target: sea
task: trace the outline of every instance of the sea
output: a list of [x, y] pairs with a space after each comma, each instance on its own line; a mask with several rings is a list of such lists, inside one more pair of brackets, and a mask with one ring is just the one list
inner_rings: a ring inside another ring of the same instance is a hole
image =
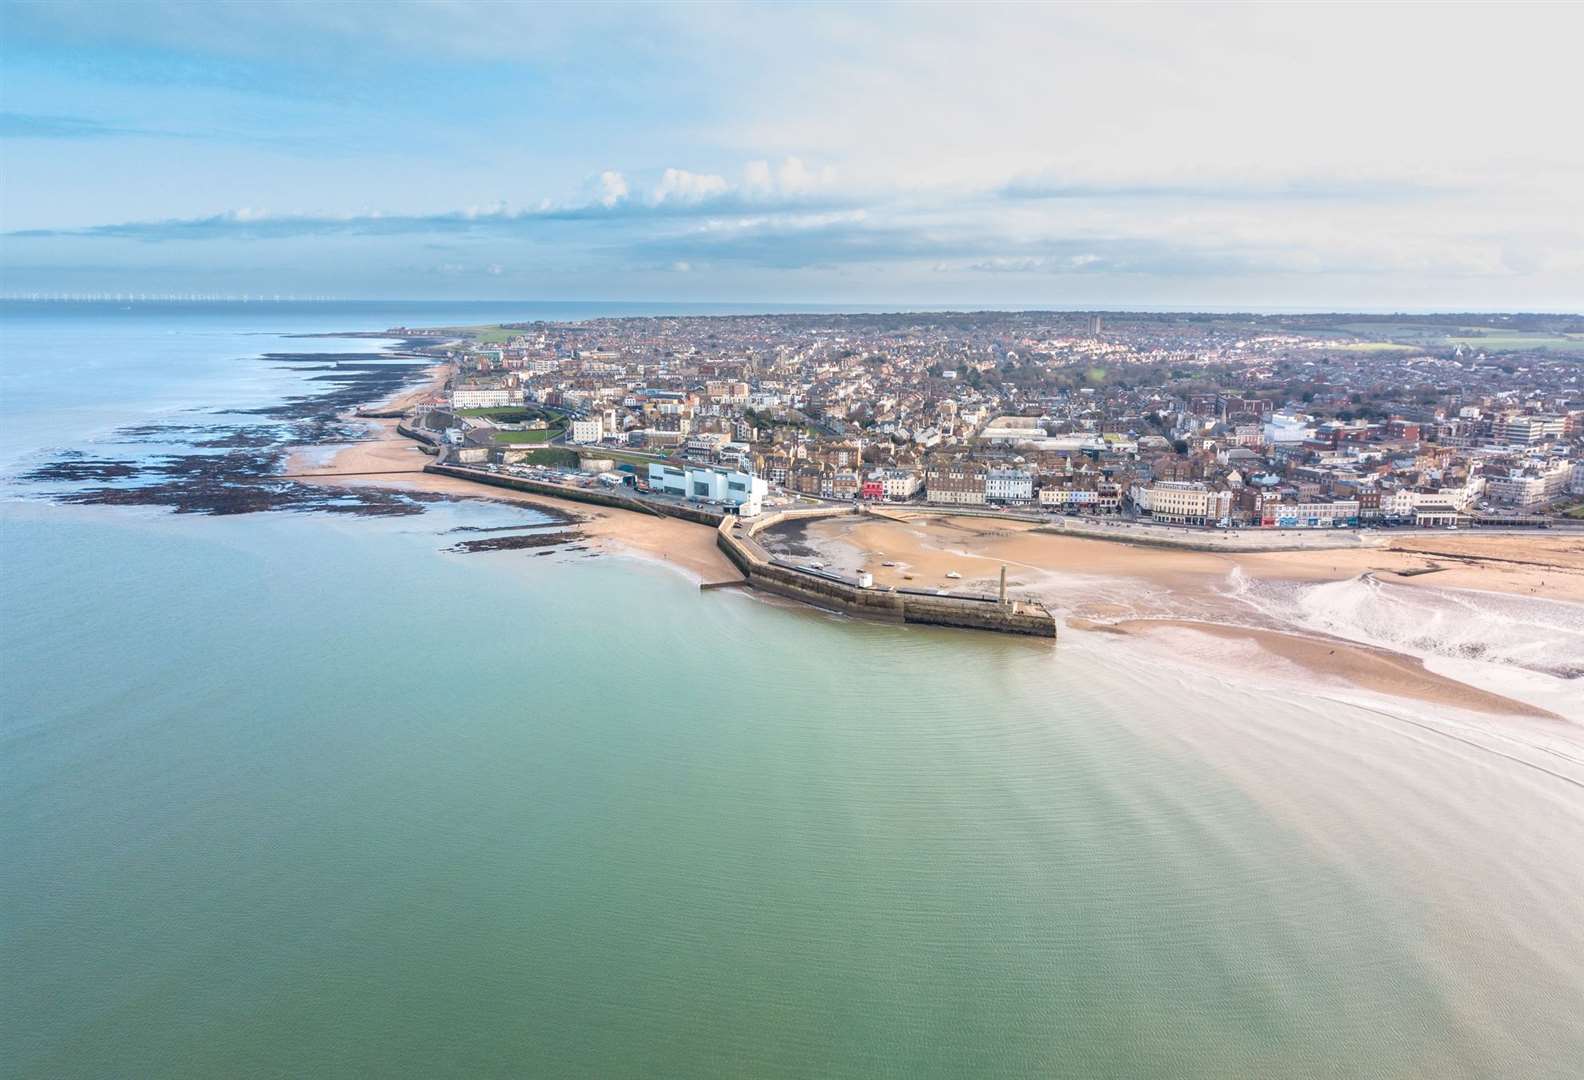
[[[1467, 714], [1225, 663], [1233, 644], [1188, 633], [1136, 638], [1072, 631], [1053, 643], [858, 621], [698, 584], [667, 564], [595, 550], [456, 552], [459, 537], [545, 523], [532, 510], [487, 502], [238, 504], [220, 499], [72, 500], [107, 484], [212, 484], [204, 470], [160, 464], [238, 452], [303, 419], [282, 409], [346, 372], [328, 353], [369, 356], [395, 341], [296, 334], [731, 309], [548, 304], [4, 303], [0, 319], [0, 1075], [19, 1077], [1577, 1077], [1584, 1073], [1584, 749], [1572, 720]], [[1355, 605], [1350, 600], [1310, 611], [1327, 628]]]

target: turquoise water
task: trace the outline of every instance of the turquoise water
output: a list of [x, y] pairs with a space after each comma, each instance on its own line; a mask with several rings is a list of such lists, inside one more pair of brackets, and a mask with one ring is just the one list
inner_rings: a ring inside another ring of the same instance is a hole
[[1424, 717], [1213, 678], [1097, 635], [1049, 644], [856, 622], [697, 587], [666, 567], [623, 557], [447, 554], [457, 529], [534, 520], [527, 510], [444, 503], [417, 517], [373, 520], [290, 514], [205, 518], [5, 502], [0, 807], [4, 951], [0, 998], [0, 1072], [20, 1076], [1573, 1076], [1583, 1056], [1583, 815], [1577, 778], [1520, 729], [1426, 734]]

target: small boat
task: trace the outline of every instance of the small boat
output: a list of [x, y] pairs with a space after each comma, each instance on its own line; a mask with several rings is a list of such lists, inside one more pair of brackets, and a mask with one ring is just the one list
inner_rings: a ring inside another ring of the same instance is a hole
[[895, 567], [897, 563], [888, 561], [881, 564], [884, 567]]
[[963, 576], [958, 572], [954, 570], [946, 572], [945, 577], [949, 579], [959, 579]]

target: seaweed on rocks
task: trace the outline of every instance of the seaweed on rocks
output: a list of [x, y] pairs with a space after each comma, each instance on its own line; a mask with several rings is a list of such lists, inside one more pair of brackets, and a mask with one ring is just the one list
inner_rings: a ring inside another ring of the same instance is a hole
[[[582, 537], [576, 530], [560, 530], [551, 532], [542, 532], [484, 538], [459, 542], [447, 550], [456, 553], [472, 553], [554, 547], [572, 543]], [[582, 550], [578, 546], [566, 550]], [[550, 552], [538, 552], [545, 555]]]
[[201, 449], [258, 448], [275, 445], [288, 441], [281, 427], [266, 425], [247, 425], [241, 426], [221, 424], [188, 425], [183, 424], [142, 424], [118, 428], [112, 433], [110, 441], [119, 445], [164, 444], [182, 443]]
[[278, 430], [260, 426], [249, 426], [240, 428], [224, 429], [211, 437], [201, 439], [192, 443], [195, 448], [204, 449], [259, 449], [279, 445], [283, 438]]
[[[348, 363], [346, 354], [272, 354], [266, 359], [335, 360], [338, 366], [308, 379], [317, 392], [295, 396], [273, 405], [247, 410], [221, 410], [221, 415], [264, 418], [237, 424], [142, 424], [126, 426], [113, 434], [112, 441], [126, 445], [150, 443], [191, 449], [139, 458], [118, 455], [94, 457], [79, 450], [66, 450], [18, 477], [22, 483], [50, 487], [42, 494], [58, 502], [77, 505], [164, 507], [178, 513], [229, 515], [283, 510], [381, 516], [421, 514], [426, 504], [447, 500], [447, 496], [365, 487], [333, 488], [301, 483], [280, 475], [289, 449], [353, 442], [367, 436], [367, 425], [343, 419], [343, 414], [363, 403], [384, 398], [407, 387], [429, 363]], [[357, 360], [380, 360], [381, 354], [359, 354]]]
[[808, 541], [807, 529], [810, 522], [795, 520], [780, 523], [759, 533], [755, 538], [772, 554], [799, 557], [818, 557], [823, 553]]
[[329, 365], [377, 364], [390, 358], [390, 353], [295, 353], [269, 352], [261, 355], [260, 359], [267, 362], [278, 363]]
[[[218, 516], [287, 510], [382, 516], [421, 514], [425, 504], [444, 500], [440, 495], [369, 488], [332, 489], [297, 482], [278, 476], [283, 451], [243, 451], [214, 454], [168, 455], [141, 464], [113, 463], [130, 467], [116, 472], [112, 478], [137, 482], [112, 486], [98, 486], [53, 492], [53, 499], [73, 505], [161, 506], [179, 513], [198, 513]], [[66, 481], [54, 465], [34, 473], [47, 471]]]
[[[557, 507], [546, 505], [536, 505], [532, 508], [534, 513], [547, 519], [542, 527], [561, 525], [575, 525], [585, 520], [582, 516]], [[495, 533], [517, 531], [532, 527], [518, 524], [498, 526], [456, 526], [446, 531], [450, 533]], [[510, 503], [504, 505], [516, 505]]]
[[139, 474], [139, 466], [133, 461], [96, 458], [88, 458], [79, 452], [68, 452], [56, 460], [23, 474], [21, 478], [24, 482], [37, 483], [68, 483], [103, 482], [131, 478]]
[[358, 405], [386, 397], [404, 388], [415, 374], [425, 370], [429, 364], [343, 364], [337, 368], [312, 377], [310, 381], [334, 384], [334, 389], [321, 393], [290, 397], [277, 404], [246, 410], [246, 414], [285, 420], [330, 420]]

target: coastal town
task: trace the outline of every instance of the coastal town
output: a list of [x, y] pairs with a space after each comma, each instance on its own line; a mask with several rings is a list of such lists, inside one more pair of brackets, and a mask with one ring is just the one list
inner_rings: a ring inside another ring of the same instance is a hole
[[776, 315], [620, 319], [391, 333], [444, 338], [435, 348], [450, 364], [445, 390], [425, 401], [411, 425], [454, 466], [613, 486], [753, 517], [771, 507], [811, 503], [909, 505], [1219, 532], [1401, 528], [1544, 527], [1584, 516], [1584, 319], [1540, 316], [1461, 316], [1445, 325], [1342, 316], [1203, 316], [1095, 313], [985, 312], [882, 315]]

